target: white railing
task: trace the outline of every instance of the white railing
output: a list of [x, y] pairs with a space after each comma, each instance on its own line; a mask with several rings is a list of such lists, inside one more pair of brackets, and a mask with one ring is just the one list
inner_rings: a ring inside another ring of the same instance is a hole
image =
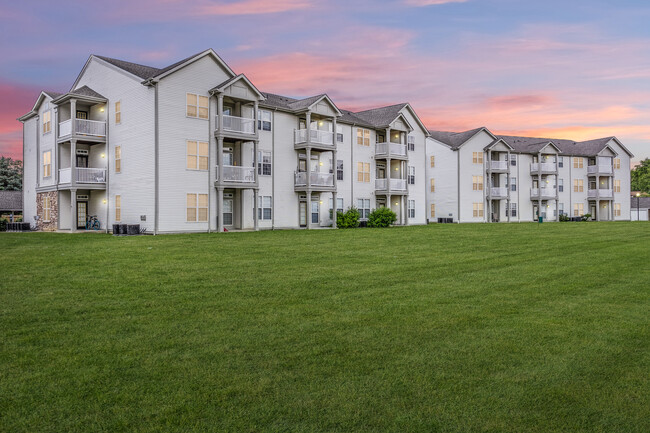
[[551, 188], [546, 187], [542, 188], [531, 188], [531, 198], [548, 197], [555, 197], [556, 193], [555, 188]]
[[613, 190], [611, 189], [588, 189], [588, 198], [594, 198], [598, 197], [603, 198], [612, 198], [613, 196]]
[[219, 166], [216, 167], [217, 173], [217, 178], [221, 181], [230, 182], [253, 183], [255, 182], [255, 168], [253, 167], [232, 166], [228, 165], [223, 165], [221, 173], [221, 177], [219, 177]]
[[507, 197], [507, 188], [505, 187], [493, 187], [491, 188], [490, 189], [490, 195], [493, 197]]
[[407, 188], [407, 183], [406, 179], [390, 179], [390, 185], [391, 191], [405, 191]]
[[83, 183], [106, 183], [106, 173], [105, 169], [95, 168], [75, 168], [76, 176], [76, 182]]
[[553, 162], [549, 163], [547, 162], [543, 162], [545, 163], [541, 163], [541, 168], [539, 163], [531, 163], [530, 169], [532, 174], [535, 174], [535, 172], [539, 172], [540, 167], [542, 172], [555, 172], [556, 170], [556, 164]]
[[59, 169], [59, 183], [63, 184], [70, 183], [71, 183], [71, 168], [65, 168], [63, 169]]
[[59, 125], [59, 137], [63, 137], [66, 136], [71, 135], [72, 129], [72, 124], [71, 120], [65, 120], [67, 121], [60, 122]]
[[307, 138], [309, 135], [309, 142], [314, 143], [328, 145], [334, 145], [333, 141], [334, 135], [332, 132], [319, 130], [309, 129], [299, 129], [294, 131], [294, 140], [295, 144], [301, 144], [307, 142]]
[[507, 170], [508, 168], [508, 161], [492, 161], [491, 160], [490, 165], [491, 170]]
[[[98, 121], [83, 119], [75, 119], [75, 133], [81, 135], [104, 137], [106, 136], [106, 121]], [[70, 119], [59, 123], [59, 137], [64, 137], [72, 134], [72, 120]]]
[[[237, 116], [223, 115], [223, 129], [229, 131], [237, 132], [245, 134], [254, 134], [254, 130], [255, 120], [251, 118], [246, 118]], [[219, 125], [219, 120], [217, 115], [216, 123]]]
[[381, 179], [375, 179], [375, 189], [378, 190], [384, 191], [387, 190], [387, 184], [388, 186], [387, 179], [385, 178]]
[[603, 174], [610, 174], [612, 173], [612, 169], [611, 165], [590, 165], [592, 166], [588, 166], [588, 174], [602, 173]]
[[[333, 187], [334, 181], [333, 174], [329, 173], [311, 172], [310, 177], [310, 186], [322, 186]], [[307, 172], [296, 172], [295, 175], [295, 186], [306, 186]]]
[[387, 142], [381, 143], [376, 143], [375, 150], [376, 155], [396, 156], [405, 157], [407, 154], [407, 147], [403, 144]]

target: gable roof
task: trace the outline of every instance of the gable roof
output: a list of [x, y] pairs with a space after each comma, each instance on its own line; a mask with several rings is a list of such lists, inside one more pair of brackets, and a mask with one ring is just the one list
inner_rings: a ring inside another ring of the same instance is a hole
[[0, 211], [22, 211], [23, 207], [23, 195], [22, 191], [10, 191], [0, 190]]
[[304, 111], [321, 100], [326, 99], [341, 116], [343, 113], [326, 94], [322, 94], [300, 99], [264, 92], [260, 92], [266, 99], [260, 105], [266, 107], [280, 109], [286, 111], [295, 113]]
[[106, 98], [86, 85], [79, 88], [72, 90], [68, 93], [64, 94], [53, 100], [53, 103], [58, 104], [70, 99], [77, 98], [87, 101], [94, 102], [106, 102], [108, 98]]
[[61, 96], [63, 94], [58, 92], [46, 91], [41, 91], [36, 101], [31, 110], [27, 113], [19, 117], [17, 120], [21, 122], [25, 122], [32, 117], [38, 114], [38, 108], [46, 97], [48, 97], [53, 100]]
[[429, 130], [430, 136], [436, 140], [445, 144], [452, 148], [452, 150], [456, 150], [480, 132], [485, 131], [496, 140], [497, 138], [485, 127], [481, 127], [470, 130], [461, 132], [455, 132], [439, 131]]
[[611, 140], [615, 140], [631, 157], [632, 155], [620, 142], [616, 137], [607, 137], [578, 142], [572, 140], [562, 139], [513, 136], [498, 135], [498, 137], [509, 143], [514, 148], [516, 152], [523, 153], [537, 153], [550, 142], [563, 154], [567, 155], [582, 156], [588, 157], [597, 156], [602, 150], [606, 148]]
[[155, 76], [159, 73], [160, 69], [153, 67], [126, 61], [107, 57], [98, 55], [91, 55], [107, 62], [111, 64], [144, 80], [145, 79]]
[[380, 107], [362, 111], [354, 113], [356, 116], [365, 120], [377, 128], [387, 127], [401, 114], [401, 110], [409, 104], [406, 103], [401, 103], [388, 106]]
[[262, 94], [252, 82], [243, 74], [239, 74], [224, 81], [210, 90], [210, 93], [220, 93], [233, 84], [238, 81], [244, 81], [257, 95], [259, 100], [264, 100], [264, 96]]

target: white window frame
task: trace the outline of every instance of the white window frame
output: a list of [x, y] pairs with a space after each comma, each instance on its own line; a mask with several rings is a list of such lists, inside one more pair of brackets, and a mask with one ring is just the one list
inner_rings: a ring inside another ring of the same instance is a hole
[[411, 219], [415, 219], [415, 208], [416, 210], [415, 204], [415, 200], [408, 200], [407, 203], [407, 218]]
[[121, 100], [119, 100], [115, 102], [115, 124], [117, 125], [121, 124]]
[[358, 208], [360, 215], [360, 219], [365, 220], [367, 220], [369, 215], [371, 211], [370, 204], [370, 199], [358, 198], [357, 201]]
[[120, 174], [122, 172], [121, 167], [121, 145], [116, 145], [114, 148], [114, 156], [115, 154], [114, 161], [114, 171], [116, 174]]
[[475, 164], [483, 164], [483, 152], [472, 152], [472, 163]]
[[269, 222], [272, 218], [272, 206], [273, 202], [272, 200], [272, 196], [258, 196], [258, 220], [263, 221], [268, 220]]
[[517, 203], [515, 202], [511, 202], [510, 205], [510, 217], [516, 217], [517, 215]]
[[[185, 114], [187, 118], [205, 120], [209, 120], [209, 97], [198, 93], [186, 92], [186, 112]], [[189, 100], [189, 95], [195, 97], [195, 104], [191, 104]], [[189, 108], [192, 107], [196, 110], [195, 115], [191, 115]], [[202, 100], [207, 100], [207, 104], [204, 108], [201, 103]], [[201, 109], [205, 110], [205, 117], [201, 116]]]
[[415, 151], [415, 136], [411, 134], [410, 133], [407, 137], [407, 150], [410, 151]]
[[370, 181], [370, 175], [371, 171], [370, 167], [370, 163], [362, 162], [358, 162], [357, 165], [357, 169], [358, 173], [357, 178], [357, 182], [365, 183], [369, 183]]
[[473, 218], [479, 218], [484, 217], [484, 204], [481, 202], [474, 202], [473, 205]]
[[272, 118], [271, 111], [262, 109], [258, 109], [258, 130], [263, 131], [272, 131]]
[[415, 185], [415, 166], [408, 166], [407, 169], [407, 174], [408, 172], [407, 179], [407, 183], [410, 185]]
[[258, 151], [258, 158], [257, 165], [258, 175], [263, 176], [272, 176], [272, 153], [269, 151]]
[[357, 128], [357, 145], [369, 147], [367, 146], [370, 146], [370, 139], [371, 135], [369, 129], [361, 128]]
[[510, 177], [510, 191], [512, 192], [516, 192], [517, 190], [517, 177]]
[[435, 168], [435, 155], [431, 155], [430, 158], [430, 168]]
[[115, 215], [115, 222], [121, 222], [121, 194], [120, 196], [119, 194], [114, 196], [115, 210], [114, 217]]
[[472, 178], [472, 190], [475, 191], [483, 191], [484, 189], [484, 179], [482, 175], [473, 175]]
[[51, 116], [52, 110], [48, 110], [44, 112], [43, 111], [42, 128], [42, 134], [44, 135], [50, 133], [52, 130], [52, 125]]
[[[194, 140], [186, 139], [186, 170], [199, 171], [209, 171], [209, 143], [205, 141], [198, 140]], [[191, 167], [190, 165], [190, 158], [195, 158], [194, 163]], [[200, 151], [202, 146], [202, 144], [206, 154], [202, 154]], [[205, 168], [201, 168], [201, 161], [205, 161]], [[190, 145], [194, 148], [190, 149]], [[190, 153], [191, 150], [194, 152]]]
[[435, 178], [431, 178], [430, 181], [430, 192], [435, 192]]
[[436, 215], [435, 203], [431, 203], [430, 206], [430, 217], [431, 219], [435, 219], [436, 218], [435, 214]]
[[43, 198], [43, 222], [50, 222], [51, 220], [51, 197], [47, 195], [44, 195]]
[[[344, 199], [342, 198], [338, 198], [337, 196], [337, 207], [336, 211], [339, 212], [344, 212]], [[331, 198], [329, 198], [329, 210], [332, 211], [333, 199]]]
[[[209, 198], [207, 193], [186, 193], [186, 222], [191, 223], [203, 223], [208, 222], [208, 206]], [[194, 206], [190, 206], [189, 200], [190, 196], [193, 196]], [[190, 209], [193, 209], [193, 219], [190, 219]], [[201, 206], [201, 201], [202, 197], [205, 201], [205, 206]], [[201, 210], [205, 210], [205, 214], [202, 220]]]
[[[42, 167], [43, 173], [43, 178], [50, 178], [52, 175], [52, 151], [50, 150], [46, 150], [48, 151], [43, 151], [42, 156], [42, 160], [43, 162]], [[46, 160], [46, 154], [47, 156], [47, 163]]]

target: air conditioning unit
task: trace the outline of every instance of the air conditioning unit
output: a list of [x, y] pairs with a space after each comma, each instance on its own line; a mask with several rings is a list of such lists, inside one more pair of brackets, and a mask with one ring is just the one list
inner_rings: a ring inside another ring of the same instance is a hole
[[76, 155], [83, 155], [87, 156], [89, 153], [89, 151], [84, 149], [77, 149], [76, 151]]
[[89, 199], [89, 195], [77, 195], [77, 200], [80, 201], [85, 201]]

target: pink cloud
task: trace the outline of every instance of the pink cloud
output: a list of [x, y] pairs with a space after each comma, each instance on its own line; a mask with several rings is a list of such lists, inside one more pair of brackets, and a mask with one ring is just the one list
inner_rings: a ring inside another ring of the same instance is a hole
[[8, 156], [14, 158], [22, 159], [22, 124], [15, 119], [30, 111], [39, 94], [41, 89], [7, 82], [0, 82], [0, 98], [3, 102], [0, 106], [0, 155]]
[[246, 15], [269, 14], [285, 12], [297, 10], [302, 10], [311, 7], [310, 1], [304, 0], [276, 0], [272, 1], [264, 0], [243, 0], [232, 2], [210, 2], [195, 9], [196, 15]]
[[405, 0], [404, 3], [410, 6], [422, 7], [427, 6], [435, 5], [439, 5], [451, 3], [463, 3], [469, 0]]

